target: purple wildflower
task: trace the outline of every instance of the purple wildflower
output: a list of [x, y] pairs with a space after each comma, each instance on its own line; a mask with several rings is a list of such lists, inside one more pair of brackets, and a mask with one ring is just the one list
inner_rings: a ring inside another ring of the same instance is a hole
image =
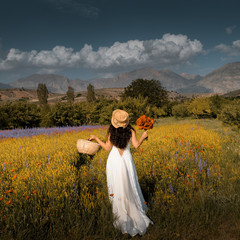
[[173, 189], [171, 182], [169, 186], [171, 192], [174, 194], [176, 194], [174, 190]]

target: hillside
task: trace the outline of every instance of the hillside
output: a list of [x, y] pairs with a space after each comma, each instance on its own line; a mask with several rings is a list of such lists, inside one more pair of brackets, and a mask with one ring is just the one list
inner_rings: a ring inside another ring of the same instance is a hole
[[232, 91], [221, 96], [226, 97], [240, 98], [240, 89], [239, 89], [235, 91]]
[[237, 90], [238, 89], [240, 89], [240, 62], [233, 62], [235, 63], [230, 63], [223, 66], [213, 71], [207, 75], [195, 85], [210, 89], [214, 92], [217, 93], [224, 93]]
[[127, 86], [134, 80], [141, 78], [150, 80], [153, 79], [159, 80], [166, 89], [170, 91], [176, 91], [189, 85], [191, 81], [169, 70], [158, 71], [154, 69], [148, 68], [142, 68], [130, 72], [122, 73], [115, 77], [111, 78], [98, 78], [85, 81], [78, 79], [71, 80], [65, 76], [53, 74], [36, 74], [23, 78], [11, 83], [10, 85], [15, 88], [22, 88], [36, 89], [39, 83], [45, 83], [50, 92], [66, 93], [68, 86], [72, 86], [76, 92], [81, 91], [86, 91], [88, 84], [92, 84], [96, 89], [109, 88], [123, 88]]
[[[32, 89], [23, 89], [25, 88], [18, 89], [14, 88], [16, 89], [0, 89], [0, 93], [2, 101], [13, 100], [27, 100], [31, 102], [38, 103], [37, 91]], [[95, 94], [97, 99], [101, 97], [101, 96], [107, 99], [113, 99], [120, 100], [120, 99], [122, 92], [123, 94], [124, 88], [107, 88], [103, 89], [97, 89], [95, 90]], [[64, 102], [67, 100], [66, 94], [51, 93], [50, 91], [48, 98], [48, 100], [49, 104], [53, 104], [59, 101]], [[85, 91], [81, 91], [79, 92], [75, 92], [75, 102], [86, 101], [87, 92]], [[169, 92], [169, 100], [172, 101], [181, 101], [185, 99], [185, 97], [175, 92], [170, 91], [172, 92]]]
[[123, 88], [129, 85], [134, 80], [141, 78], [150, 80], [152, 79], [159, 80], [168, 91], [173, 91], [181, 93], [224, 93], [240, 89], [240, 62], [236, 62], [227, 64], [215, 70], [203, 77], [199, 75], [193, 75], [185, 73], [179, 74], [169, 70], [160, 70], [160, 71], [150, 68], [143, 68], [128, 72], [122, 73], [115, 77], [111, 78], [97, 78], [85, 81], [80, 79], [70, 79], [65, 76], [53, 74], [35, 74], [15, 81], [9, 84], [14, 88], [18, 88], [37, 89], [38, 83], [45, 83], [49, 91], [56, 93], [66, 93], [68, 86], [72, 86], [74, 88], [75, 92], [86, 91], [88, 85], [91, 84], [97, 89], [116, 88]]

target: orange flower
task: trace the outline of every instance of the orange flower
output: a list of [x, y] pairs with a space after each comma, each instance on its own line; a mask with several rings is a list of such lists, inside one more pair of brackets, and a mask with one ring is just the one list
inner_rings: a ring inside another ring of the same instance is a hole
[[37, 190], [35, 190], [32, 192], [33, 194], [37, 193]]
[[187, 175], [188, 179], [190, 176], [188, 173]]
[[115, 194], [110, 194], [111, 197], [115, 196], [113, 195]]
[[17, 174], [16, 173], [13, 177], [13, 179], [16, 179], [17, 178]]
[[151, 129], [153, 128], [154, 120], [150, 118], [145, 115], [143, 115], [137, 119], [136, 123], [138, 128], [141, 129], [148, 130], [146, 129]]
[[37, 166], [42, 164], [39, 162], [35, 164], [37, 165]]
[[12, 169], [11, 172], [14, 172], [15, 170], [16, 169]]
[[1, 197], [0, 200], [1, 202], [3, 199], [3, 197]]
[[12, 201], [10, 200], [5, 204], [8, 205], [12, 203]]
[[8, 190], [4, 193], [6, 194], [14, 192], [13, 191], [13, 189], [9, 189], [11, 190]]
[[30, 196], [26, 196], [26, 199], [30, 199]]

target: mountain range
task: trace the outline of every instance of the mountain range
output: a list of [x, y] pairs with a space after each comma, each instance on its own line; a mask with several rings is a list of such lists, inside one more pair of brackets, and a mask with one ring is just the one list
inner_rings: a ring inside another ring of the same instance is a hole
[[205, 76], [195, 75], [191, 75], [186, 73], [178, 74], [169, 70], [157, 70], [150, 68], [143, 68], [128, 72], [122, 73], [115, 77], [111, 78], [97, 78], [89, 80], [74, 79], [70, 79], [65, 76], [53, 74], [36, 74], [16, 80], [8, 85], [4, 84], [0, 84], [0, 88], [8, 88], [6, 87], [21, 88], [36, 89], [39, 83], [45, 83], [49, 91], [57, 93], [66, 93], [69, 85], [74, 88], [75, 92], [86, 91], [88, 85], [91, 84], [97, 89], [106, 88], [123, 88], [129, 85], [134, 80], [139, 78], [151, 80], [152, 79], [159, 80], [168, 91], [175, 91], [181, 93], [224, 93], [240, 89], [240, 62], [233, 62], [225, 65], [211, 72]]

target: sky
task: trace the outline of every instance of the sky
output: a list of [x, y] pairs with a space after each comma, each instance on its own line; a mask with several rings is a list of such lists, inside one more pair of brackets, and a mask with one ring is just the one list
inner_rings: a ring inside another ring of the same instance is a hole
[[120, 73], [148, 67], [158, 70], [168, 69], [178, 73], [199, 74], [203, 76], [227, 63], [240, 61], [240, 1], [232, 0], [107, 0], [1, 0], [0, 13], [0, 82], [9, 83], [23, 77], [38, 73], [42, 74], [49, 73], [64, 75], [71, 79], [78, 78], [84, 80], [95, 78], [116, 76]]

